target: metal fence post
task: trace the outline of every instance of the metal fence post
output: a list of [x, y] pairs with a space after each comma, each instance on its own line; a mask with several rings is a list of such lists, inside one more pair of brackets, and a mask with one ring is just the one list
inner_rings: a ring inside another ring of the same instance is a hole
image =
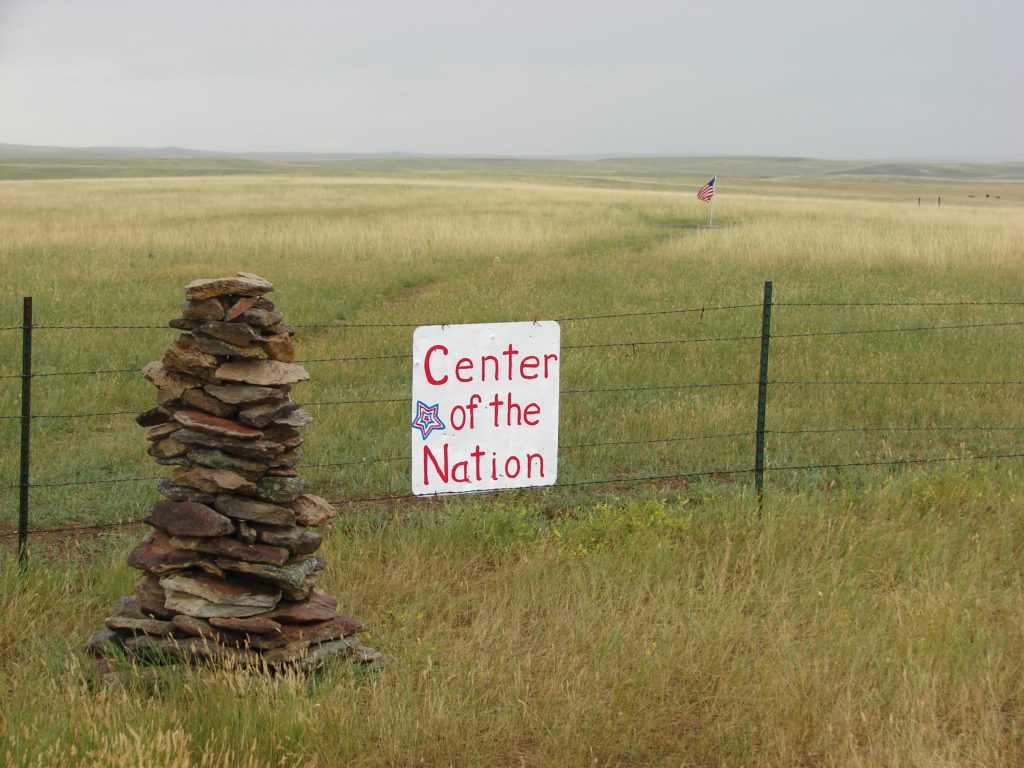
[[759, 506], [762, 500], [763, 490], [766, 399], [767, 394], [770, 328], [772, 300], [772, 284], [769, 280], [764, 285], [761, 338], [756, 430], [755, 465], [755, 485]]
[[29, 518], [30, 460], [32, 356], [32, 297], [23, 297], [22, 371], [20, 459], [20, 484], [18, 543], [18, 556], [20, 567], [24, 570], [27, 566], [27, 545]]

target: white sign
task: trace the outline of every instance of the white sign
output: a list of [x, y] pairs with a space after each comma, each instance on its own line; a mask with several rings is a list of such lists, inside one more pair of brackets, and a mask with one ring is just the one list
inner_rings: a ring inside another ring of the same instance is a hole
[[557, 475], [560, 327], [555, 321], [437, 326], [421, 326], [413, 333], [412, 436], [412, 492], [417, 495], [553, 485]]

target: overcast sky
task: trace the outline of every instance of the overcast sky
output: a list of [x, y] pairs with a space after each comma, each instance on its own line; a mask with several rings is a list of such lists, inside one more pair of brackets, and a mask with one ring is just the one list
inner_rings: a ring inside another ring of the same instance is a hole
[[635, 0], [631, 2], [523, 0], [0, 0], [0, 142], [73, 146], [171, 146], [234, 151], [379, 152], [533, 155], [584, 154], [752, 154], [835, 158], [1024, 160], [1024, 0]]

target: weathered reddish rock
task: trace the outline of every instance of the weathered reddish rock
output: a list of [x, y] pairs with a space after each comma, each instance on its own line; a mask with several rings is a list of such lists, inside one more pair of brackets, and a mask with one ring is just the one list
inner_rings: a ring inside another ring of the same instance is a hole
[[257, 482], [254, 494], [257, 498], [278, 503], [287, 503], [295, 500], [305, 491], [305, 481], [298, 477], [285, 477], [263, 476]]
[[[315, 580], [326, 566], [326, 562], [318, 556], [302, 556], [291, 559], [286, 566], [263, 564], [226, 557], [216, 559], [216, 564], [224, 570], [248, 575], [281, 587], [287, 598], [293, 600], [304, 600], [311, 594], [315, 584]], [[305, 593], [300, 597], [289, 596], [297, 593]]]
[[189, 375], [196, 376], [205, 375], [204, 371], [216, 369], [220, 363], [215, 356], [201, 351], [195, 338], [188, 334], [182, 334], [177, 341], [167, 349], [161, 361], [166, 368], [176, 372], [182, 372]]
[[127, 561], [131, 567], [155, 574], [164, 574], [189, 568], [195, 565], [201, 558], [197, 552], [177, 548], [172, 545], [168, 537], [160, 531], [153, 531], [149, 537], [135, 547], [128, 556]]
[[291, 426], [274, 424], [268, 427], [264, 431], [264, 438], [281, 444], [287, 448], [295, 448], [299, 446], [303, 443], [303, 438], [300, 432]]
[[197, 336], [197, 346], [201, 351], [218, 356], [231, 357], [240, 357], [248, 359], [261, 360], [267, 359], [268, 355], [265, 347], [256, 345], [240, 347], [218, 339], [202, 336]]
[[256, 492], [256, 485], [246, 477], [234, 471], [223, 469], [213, 469], [201, 466], [178, 467], [172, 472], [171, 480], [174, 485], [191, 487], [205, 493], [214, 494], [225, 492], [236, 492], [244, 494], [251, 494]]
[[180, 372], [168, 369], [162, 361], [154, 361], [147, 364], [141, 369], [142, 375], [160, 390], [175, 390], [182, 391], [186, 389], [203, 386], [204, 383], [202, 379]]
[[216, 370], [215, 377], [221, 382], [239, 382], [259, 386], [289, 385], [309, 379], [309, 374], [302, 366], [292, 363], [286, 363], [275, 360], [261, 360], [255, 361], [246, 360], [226, 362], [220, 365]]
[[254, 615], [264, 611], [260, 607], [240, 605], [215, 603], [191, 594], [174, 590], [167, 590], [165, 604], [167, 608], [191, 616], [201, 618], [208, 618], [216, 616], [230, 616], [241, 617]]
[[166, 591], [175, 591], [197, 596], [209, 602], [224, 605], [232, 605], [254, 607], [260, 607], [265, 610], [272, 609], [277, 605], [281, 597], [280, 591], [256, 584], [214, 579], [203, 576], [190, 576], [182, 574], [172, 574], [160, 579], [160, 586]]
[[174, 419], [180, 424], [188, 429], [241, 440], [254, 440], [260, 438], [263, 434], [261, 430], [231, 420], [194, 410], [180, 410], [174, 413]]
[[228, 310], [226, 314], [225, 319], [229, 321], [236, 319], [242, 314], [251, 308], [259, 301], [259, 297], [254, 296], [239, 298]]
[[322, 525], [337, 515], [337, 510], [331, 504], [321, 497], [311, 494], [302, 494], [288, 506], [296, 514], [296, 522], [302, 525], [311, 526], [317, 526]]
[[199, 327], [197, 333], [208, 336], [238, 347], [248, 347], [261, 340], [262, 336], [250, 326], [244, 323], [220, 322], [208, 322]]
[[167, 438], [159, 441], [153, 442], [147, 450], [148, 455], [158, 459], [175, 457], [183, 455], [188, 449], [188, 445], [180, 442], [171, 438]]
[[261, 403], [244, 408], [238, 412], [238, 421], [255, 428], [264, 428], [276, 420], [282, 418], [299, 409], [299, 405], [289, 400], [279, 400]]
[[143, 614], [154, 617], [169, 620], [179, 612], [165, 606], [165, 600], [166, 596], [162, 587], [160, 587], [158, 577], [154, 575], [147, 575], [135, 584], [134, 593], [138, 600], [140, 610]]
[[181, 428], [179, 424], [172, 420], [167, 423], [161, 424], [153, 427], [148, 430], [146, 434], [145, 439], [149, 441], [158, 441], [168, 437], [176, 431]]
[[299, 427], [307, 425], [313, 421], [312, 415], [303, 409], [298, 409], [281, 417], [273, 419], [273, 425], [280, 426], [284, 426]]
[[205, 505], [191, 502], [158, 501], [146, 521], [174, 536], [197, 537], [216, 537], [230, 535], [236, 529], [231, 520]]
[[272, 400], [281, 400], [287, 398], [289, 386], [274, 387], [239, 384], [225, 385], [211, 385], [204, 386], [205, 391], [225, 403], [237, 405], [247, 404]]
[[241, 618], [221, 617], [211, 618], [210, 623], [214, 628], [248, 634], [267, 635], [279, 634], [281, 630], [281, 624], [274, 620], [263, 615]]
[[200, 388], [195, 388], [184, 391], [181, 396], [182, 403], [189, 408], [199, 410], [221, 418], [232, 417], [237, 411], [237, 407], [219, 400]]
[[104, 623], [108, 629], [124, 633], [139, 633], [157, 636], [168, 636], [173, 633], [174, 627], [170, 621], [142, 618], [132, 618], [120, 616], [113, 616], [105, 618]]
[[210, 298], [197, 301], [187, 301], [181, 305], [181, 315], [184, 319], [196, 321], [218, 321], [223, 320], [225, 313], [223, 305], [215, 298]]
[[274, 290], [274, 286], [266, 280], [252, 273], [240, 272], [232, 277], [194, 280], [185, 286], [185, 295], [187, 300], [195, 302], [222, 296], [238, 296], [259, 297]]
[[215, 503], [215, 509], [222, 514], [232, 518], [276, 526], [291, 526], [295, 524], [295, 514], [290, 509], [270, 503], [258, 501], [228, 494], [220, 494]]
[[350, 616], [336, 615], [331, 618], [319, 622], [303, 624], [282, 624], [281, 635], [291, 643], [297, 640], [307, 640], [311, 643], [320, 643], [326, 641], [349, 636], [366, 629], [357, 619]]
[[268, 460], [273, 459], [284, 454], [286, 450], [282, 444], [266, 440], [257, 440], [234, 438], [206, 433], [184, 428], [180, 428], [172, 434], [174, 439], [193, 445], [217, 449], [230, 454], [260, 460]]
[[281, 312], [271, 309], [264, 309], [259, 307], [257, 302], [257, 306], [247, 310], [238, 316], [236, 320], [252, 325], [260, 327], [270, 327], [278, 324], [283, 320], [283, 316]]
[[286, 363], [290, 363], [294, 362], [295, 356], [294, 346], [290, 338], [287, 334], [272, 334], [264, 337], [265, 348], [268, 356], [272, 359]]
[[263, 528], [258, 531], [258, 542], [283, 547], [296, 555], [312, 554], [319, 548], [324, 537], [320, 532], [303, 527], [296, 526], [289, 528]]
[[248, 477], [252, 474], [261, 474], [267, 471], [269, 467], [267, 463], [232, 455], [216, 449], [197, 446], [189, 446], [187, 454], [188, 459], [195, 464], [214, 469], [230, 469]]
[[279, 603], [276, 608], [265, 614], [265, 616], [283, 624], [294, 624], [319, 622], [334, 618], [338, 615], [336, 610], [337, 600], [331, 596], [318, 592], [310, 596], [308, 600], [297, 602], [286, 601]]
[[205, 504], [209, 504], [214, 502], [216, 495], [204, 492], [194, 487], [175, 485], [170, 478], [162, 477], [157, 482], [157, 488], [161, 495], [168, 499], [181, 502], [192, 501]]
[[275, 566], [283, 566], [290, 554], [285, 548], [259, 544], [249, 544], [230, 538], [171, 537], [171, 544], [178, 548], [198, 551], [220, 556], [215, 562], [217, 566], [229, 570], [239, 570], [235, 568], [224, 568], [219, 559], [224, 558], [256, 564]]

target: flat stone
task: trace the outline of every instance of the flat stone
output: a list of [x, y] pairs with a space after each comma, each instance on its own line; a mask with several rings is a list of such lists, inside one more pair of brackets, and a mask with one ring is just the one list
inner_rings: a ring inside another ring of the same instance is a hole
[[329, 619], [319, 622], [303, 624], [283, 624], [281, 634], [289, 642], [296, 640], [304, 640], [314, 644], [355, 635], [359, 631], [364, 629], [363, 625], [352, 617], [348, 616], [337, 615]]
[[157, 636], [170, 636], [173, 631], [173, 626], [170, 621], [154, 619], [142, 619], [119, 616], [113, 616], [105, 618], [104, 623], [107, 628], [121, 633], [139, 633]]
[[220, 322], [206, 322], [198, 329], [198, 333], [227, 343], [237, 347], [249, 347], [255, 342], [260, 341], [263, 337], [250, 326], [244, 323]]
[[293, 559], [283, 566], [277, 566], [227, 558], [217, 558], [216, 564], [225, 570], [252, 576], [293, 592], [303, 590], [308, 584], [308, 590], [302, 600], [312, 592], [313, 585], [308, 583], [313, 576], [319, 574], [326, 566], [326, 561], [316, 556], [301, 556]]
[[182, 318], [195, 321], [220, 321], [224, 319], [225, 315], [225, 311], [223, 305], [215, 298], [210, 298], [197, 301], [187, 301], [181, 305], [181, 314]]
[[170, 420], [168, 415], [158, 408], [152, 408], [141, 413], [136, 416], [136, 422], [139, 426], [146, 427], [151, 427], [165, 423]]
[[181, 396], [182, 403], [189, 408], [198, 410], [218, 417], [225, 418], [233, 416], [237, 410], [236, 406], [224, 402], [212, 396], [203, 389], [195, 388], [184, 391]]
[[267, 426], [276, 420], [282, 418], [299, 409], [299, 405], [289, 400], [276, 400], [246, 407], [238, 412], [238, 421], [251, 427], [260, 428]]
[[98, 655], [104, 655], [113, 651], [121, 647], [123, 641], [123, 637], [114, 631], [106, 628], [90, 634], [85, 644], [85, 649], [87, 653]]
[[218, 634], [211, 626], [207, 620], [185, 614], [178, 614], [171, 619], [172, 626], [182, 634], [192, 637], [200, 637], [215, 638]]
[[240, 384], [222, 385], [211, 385], [204, 386], [205, 391], [225, 403], [236, 405], [246, 404], [272, 400], [281, 400], [287, 398], [290, 387], [285, 386], [281, 388]]
[[188, 459], [196, 464], [214, 469], [227, 469], [234, 470], [246, 476], [253, 473], [261, 474], [267, 471], [270, 466], [266, 463], [231, 455], [216, 449], [197, 446], [189, 446], [187, 454]]
[[190, 462], [183, 456], [171, 457], [168, 458], [156, 457], [154, 462], [162, 466], [190, 466]]
[[315, 593], [308, 600], [296, 602], [281, 602], [273, 611], [266, 613], [267, 617], [283, 624], [298, 624], [319, 622], [335, 618], [338, 614], [336, 609], [338, 601], [334, 597], [321, 593]]
[[293, 468], [286, 466], [276, 466], [268, 469], [266, 473], [267, 475], [275, 477], [298, 477], [299, 473]]
[[217, 580], [202, 576], [191, 577], [183, 574], [172, 574], [160, 579], [160, 584], [166, 592], [175, 591], [190, 594], [219, 605], [231, 605], [262, 608], [266, 610], [273, 609], [282, 597], [280, 591], [263, 586], [231, 581]]
[[161, 390], [183, 390], [202, 386], [204, 382], [202, 379], [169, 369], [160, 361], [152, 361], [141, 368], [141, 375]]
[[260, 360], [267, 359], [268, 355], [266, 349], [262, 346], [254, 346], [240, 347], [221, 340], [198, 335], [197, 340], [198, 349], [206, 353], [222, 357], [240, 357], [248, 359]]
[[232, 438], [181, 428], [172, 434], [174, 439], [193, 445], [220, 450], [228, 454], [266, 461], [275, 459], [287, 452], [284, 445], [266, 440], [251, 440]]
[[294, 346], [288, 334], [273, 334], [263, 337], [265, 349], [268, 356], [272, 359], [287, 363], [294, 363], [295, 355]]
[[184, 427], [197, 431], [243, 440], [254, 440], [263, 436], [262, 431], [231, 420], [194, 410], [180, 410], [174, 413], [174, 419]]
[[296, 326], [282, 322], [272, 326], [266, 327], [263, 330], [266, 335], [278, 335], [283, 334], [291, 337], [296, 334]]
[[202, 598], [185, 592], [169, 591], [166, 595], [165, 605], [169, 609], [195, 617], [202, 618], [209, 618], [217, 616], [226, 617], [242, 617], [255, 615], [264, 611], [264, 608], [239, 605], [213, 603]]
[[193, 280], [185, 286], [185, 296], [187, 300], [195, 302], [222, 296], [240, 296], [257, 297], [274, 290], [274, 286], [266, 280], [251, 273], [240, 272], [231, 277]]
[[293, 554], [298, 555], [311, 554], [319, 548], [324, 537], [320, 532], [303, 527], [296, 526], [289, 528], [282, 528], [260, 529], [258, 533], [258, 539], [260, 543], [283, 547], [287, 549]]
[[222, 494], [217, 497], [214, 506], [218, 512], [231, 518], [275, 526], [291, 526], [295, 524], [295, 514], [289, 509], [273, 504], [254, 500], [228, 494]]
[[295, 664], [299, 670], [306, 673], [317, 671], [340, 657], [353, 656], [361, 646], [351, 638], [346, 638], [317, 644], [312, 646], [306, 654]]
[[161, 361], [166, 368], [176, 372], [180, 372], [194, 376], [204, 376], [204, 370], [212, 370], [217, 368], [220, 363], [215, 356], [201, 351], [195, 338], [188, 334], [182, 334], [166, 351]]
[[230, 470], [213, 469], [200, 466], [177, 467], [172, 473], [171, 480], [174, 485], [191, 487], [205, 493], [214, 494], [225, 492], [236, 492], [250, 495], [256, 491], [256, 485], [251, 481], [242, 475]]
[[280, 477], [264, 476], [257, 480], [255, 494], [259, 499], [280, 503], [288, 503], [296, 500], [305, 490], [305, 481], [298, 477]]
[[302, 453], [300, 448], [291, 448], [283, 451], [276, 456], [268, 459], [268, 464], [273, 468], [291, 467], [301, 460]]
[[268, 427], [264, 430], [264, 438], [281, 444], [287, 448], [295, 448], [299, 446], [304, 442], [301, 433], [293, 427], [285, 425], [279, 425], [275, 424]]
[[139, 602], [137, 597], [133, 595], [120, 597], [114, 607], [113, 615], [121, 616], [131, 618], [146, 618], [139, 608]]
[[178, 423], [172, 420], [167, 423], [161, 424], [153, 427], [146, 432], [145, 439], [149, 441], [158, 441], [168, 437], [181, 427]]
[[237, 320], [258, 327], [269, 327], [279, 324], [283, 319], [283, 315], [280, 311], [263, 309], [255, 306], [238, 315]]
[[168, 321], [168, 326], [175, 329], [190, 332], [201, 326], [202, 321], [196, 320], [192, 320], [181, 317], [176, 317]]
[[164, 574], [189, 568], [195, 565], [201, 558], [197, 552], [177, 548], [172, 545], [169, 538], [161, 531], [153, 531], [146, 539], [135, 547], [128, 555], [127, 562], [131, 567], [154, 574]]
[[[287, 560], [290, 553], [283, 548], [260, 544], [249, 544], [230, 538], [213, 538], [207, 539], [195, 537], [171, 537], [171, 544], [177, 548], [209, 553], [233, 560], [243, 561], [256, 564], [282, 566]], [[219, 558], [214, 563], [219, 567], [224, 568]]]
[[295, 514], [297, 523], [308, 526], [320, 526], [337, 516], [337, 510], [331, 504], [321, 497], [310, 494], [302, 494], [288, 506]]
[[247, 634], [266, 635], [273, 635], [281, 633], [281, 624], [263, 615], [236, 618], [230, 617], [219, 617], [211, 618], [210, 623], [214, 628]]
[[225, 572], [214, 564], [211, 560], [205, 559], [201, 559], [195, 566], [202, 571], [206, 575], [213, 578], [223, 580], [227, 578], [227, 576]]
[[175, 536], [196, 537], [216, 537], [229, 535], [234, 532], [235, 527], [230, 519], [203, 504], [187, 502], [158, 501], [145, 521]]
[[139, 603], [139, 610], [146, 615], [163, 619], [171, 619], [178, 612], [166, 606], [166, 596], [164, 590], [160, 587], [158, 577], [154, 575], [148, 575], [135, 584], [134, 591]]
[[298, 409], [289, 413], [282, 417], [274, 418], [273, 425], [279, 425], [295, 427], [302, 427], [312, 422], [313, 418], [311, 414], [302, 409]]
[[186, 453], [189, 446], [171, 438], [167, 438], [152, 443], [147, 450], [147, 454], [155, 458], [170, 458], [180, 456]]
[[259, 301], [259, 297], [253, 296], [239, 298], [228, 310], [226, 314], [225, 319], [229, 321], [233, 320], [252, 307]]
[[263, 360], [255, 361], [246, 360], [226, 362], [220, 365], [216, 370], [216, 379], [222, 382], [231, 381], [259, 386], [288, 385], [309, 379], [309, 374], [302, 366], [292, 363], [286, 363], [274, 360]]
[[157, 489], [159, 493], [169, 500], [182, 502], [191, 501], [207, 504], [213, 503], [216, 497], [215, 494], [206, 493], [193, 487], [175, 485], [170, 478], [162, 477], [157, 482]]
[[264, 662], [270, 666], [275, 667], [295, 664], [307, 655], [307, 650], [311, 644], [309, 640], [301, 639], [293, 639], [282, 647], [266, 651], [262, 654]]

